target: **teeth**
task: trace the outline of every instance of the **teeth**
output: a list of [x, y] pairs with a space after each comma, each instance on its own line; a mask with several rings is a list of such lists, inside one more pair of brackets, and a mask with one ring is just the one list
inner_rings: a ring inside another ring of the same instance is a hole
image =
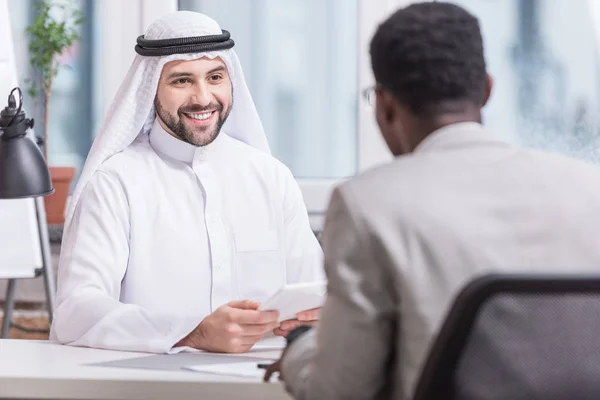
[[194, 119], [200, 120], [204, 120], [208, 119], [211, 116], [212, 112], [206, 112], [208, 113], [194, 114], [186, 114], [190, 117]]

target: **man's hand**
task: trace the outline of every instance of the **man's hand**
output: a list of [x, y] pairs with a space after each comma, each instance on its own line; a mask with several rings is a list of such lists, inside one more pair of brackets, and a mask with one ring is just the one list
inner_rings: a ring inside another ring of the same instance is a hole
[[186, 346], [206, 351], [230, 353], [241, 353], [248, 350], [261, 339], [268, 332], [272, 330], [278, 325], [278, 311], [258, 311], [259, 303], [247, 300], [231, 302], [220, 307], [207, 317], [189, 334], [174, 346]]
[[[267, 366], [265, 373], [263, 378], [264, 382], [269, 382], [271, 376], [278, 372], [279, 376], [279, 380], [284, 381], [285, 379], [281, 370], [282, 368], [283, 362], [289, 349], [291, 344], [301, 336], [312, 328], [305, 326], [308, 324], [304, 324], [304, 327], [298, 329], [293, 332], [290, 332], [290, 335], [287, 335], [288, 339], [288, 343], [285, 348], [279, 360]], [[318, 310], [310, 310], [313, 313], [308, 315], [303, 315], [303, 317], [314, 317], [314, 313], [314, 311], [317, 311], [317, 319], [318, 317]]]
[[274, 335], [286, 337], [288, 334], [290, 332], [296, 328], [303, 325], [314, 325], [318, 322], [321, 308], [304, 311], [297, 314], [297, 319], [292, 320], [282, 321], [280, 326], [274, 329], [273, 331]]
[[284, 382], [284, 378], [281, 369], [283, 358], [284, 355], [282, 354], [281, 358], [272, 364], [271, 364], [266, 368], [264, 378], [263, 376], [263, 381], [265, 382], [269, 382], [271, 378], [275, 373], [279, 373], [279, 380]]

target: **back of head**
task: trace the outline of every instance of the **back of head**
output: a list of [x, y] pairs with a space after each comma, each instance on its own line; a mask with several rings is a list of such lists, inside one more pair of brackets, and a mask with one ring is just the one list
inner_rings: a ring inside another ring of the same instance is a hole
[[481, 107], [488, 97], [487, 77], [481, 33], [477, 19], [461, 7], [449, 3], [437, 2], [416, 3], [397, 11], [380, 25], [371, 42], [370, 49], [372, 67], [376, 81], [402, 104], [418, 115], [436, 113], [442, 108], [462, 103], [470, 103]]

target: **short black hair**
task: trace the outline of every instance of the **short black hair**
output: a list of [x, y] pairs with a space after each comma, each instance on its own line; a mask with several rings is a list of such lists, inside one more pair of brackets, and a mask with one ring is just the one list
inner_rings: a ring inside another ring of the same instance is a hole
[[438, 106], [447, 101], [467, 101], [480, 106], [486, 97], [487, 77], [482, 38], [478, 20], [464, 9], [454, 4], [442, 2], [427, 2], [414, 4], [398, 10], [379, 26], [371, 41], [370, 50], [373, 73], [378, 84], [395, 96], [400, 103], [410, 108], [415, 114], [436, 113], [441, 112]]

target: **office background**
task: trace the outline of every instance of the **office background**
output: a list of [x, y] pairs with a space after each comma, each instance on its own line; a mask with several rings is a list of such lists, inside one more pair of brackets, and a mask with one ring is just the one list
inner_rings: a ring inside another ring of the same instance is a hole
[[[68, 67], [60, 70], [51, 101], [49, 161], [52, 166], [74, 166], [78, 174], [106, 111], [133, 58], [135, 39], [156, 17], [178, 9], [205, 12], [232, 33], [248, 82], [275, 156], [291, 168], [301, 185], [315, 230], [319, 230], [332, 186], [340, 180], [391, 158], [377, 132], [371, 110], [360, 96], [360, 90], [373, 83], [368, 60], [368, 42], [379, 20], [397, 7], [411, 2], [402, 0], [77, 0], [77, 5], [87, 18], [81, 29], [82, 40], [63, 55]], [[600, 98], [600, 65], [598, 61], [598, 47], [600, 35], [600, 2], [593, 0], [456, 0], [481, 19], [489, 70], [495, 80], [495, 91], [485, 112], [485, 123], [499, 135], [517, 143], [562, 152], [596, 162], [599, 137], [598, 110]], [[34, 0], [9, 0], [18, 72], [21, 82], [30, 76], [25, 28], [34, 16]], [[26, 97], [26, 109], [41, 121], [41, 109], [32, 98]], [[41, 135], [42, 126], [38, 123], [37, 134]]]

